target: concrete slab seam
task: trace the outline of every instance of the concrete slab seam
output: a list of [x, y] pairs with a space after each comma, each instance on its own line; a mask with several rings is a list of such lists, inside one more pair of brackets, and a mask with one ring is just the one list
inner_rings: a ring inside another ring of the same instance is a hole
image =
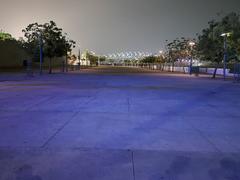
[[45, 148], [49, 143], [51, 140], [55, 138], [57, 134], [61, 131], [69, 124], [71, 120], [79, 114], [79, 112], [75, 112], [77, 113], [73, 113], [75, 114], [67, 121], [59, 128], [57, 130], [53, 135], [49, 137], [45, 143], [41, 146], [41, 148]]

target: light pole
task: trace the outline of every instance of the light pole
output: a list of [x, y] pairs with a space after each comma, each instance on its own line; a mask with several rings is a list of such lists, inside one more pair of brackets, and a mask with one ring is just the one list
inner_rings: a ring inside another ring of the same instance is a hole
[[223, 68], [223, 72], [224, 80], [226, 80], [226, 69], [227, 55], [227, 37], [228, 37], [232, 34], [230, 33], [224, 33], [220, 35], [224, 38], [224, 58], [223, 63], [224, 67]]
[[81, 68], [81, 52], [79, 48], [78, 60], [79, 58], [79, 71]]
[[[172, 67], [171, 72], [174, 72], [174, 56], [173, 56], [177, 49], [173, 47], [172, 46], [170, 53], [171, 61], [171, 65]], [[170, 72], [170, 69], [169, 70]]]
[[164, 57], [163, 54], [164, 56], [164, 52], [165, 51], [161, 50], [159, 52], [159, 66], [157, 66], [161, 69], [159, 70], [163, 70], [162, 66], [163, 68], [164, 66], [164, 59], [163, 61]]
[[98, 55], [98, 66], [100, 66], [100, 55]]
[[42, 70], [43, 56], [43, 45], [42, 38], [42, 34], [40, 31], [39, 36], [39, 44], [40, 58], [39, 56], [40, 60], [40, 75], [42, 75]]
[[192, 75], [192, 68], [193, 60], [193, 56], [192, 52], [193, 50], [193, 46], [195, 46], [195, 42], [191, 41], [190, 40], [189, 45], [191, 48], [191, 56], [190, 61], [189, 74]]
[[65, 42], [65, 71], [68, 72], [68, 51], [67, 48], [68, 50], [67, 46], [67, 42]]

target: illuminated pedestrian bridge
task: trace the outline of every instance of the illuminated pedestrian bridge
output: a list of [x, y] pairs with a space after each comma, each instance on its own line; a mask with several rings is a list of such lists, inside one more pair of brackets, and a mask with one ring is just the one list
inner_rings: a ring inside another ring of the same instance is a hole
[[156, 54], [148, 52], [143, 52], [138, 51], [134, 52], [127, 52], [113, 53], [106, 55], [107, 60], [108, 59], [119, 60], [139, 60], [149, 56], [153, 56], [156, 55]]

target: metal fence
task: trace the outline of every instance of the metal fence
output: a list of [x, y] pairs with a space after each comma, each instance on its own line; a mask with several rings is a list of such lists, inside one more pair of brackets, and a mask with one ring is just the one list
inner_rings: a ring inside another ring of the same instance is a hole
[[234, 80], [236, 81], [240, 81], [240, 63], [236, 63], [234, 66]]

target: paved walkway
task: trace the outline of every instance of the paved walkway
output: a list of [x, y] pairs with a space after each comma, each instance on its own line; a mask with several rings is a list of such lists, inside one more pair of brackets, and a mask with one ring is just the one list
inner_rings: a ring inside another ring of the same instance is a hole
[[204, 77], [190, 77], [186, 75], [174, 75], [154, 73], [138, 69], [118, 68], [100, 68], [102, 69], [84, 70], [80, 73], [59, 74], [38, 76], [31, 78], [19, 78], [15, 81], [13, 76], [6, 81], [2, 74], [0, 85], [0, 180], [127, 180], [236, 180], [240, 179], [240, 84], [234, 83], [230, 81], [214, 80]]

